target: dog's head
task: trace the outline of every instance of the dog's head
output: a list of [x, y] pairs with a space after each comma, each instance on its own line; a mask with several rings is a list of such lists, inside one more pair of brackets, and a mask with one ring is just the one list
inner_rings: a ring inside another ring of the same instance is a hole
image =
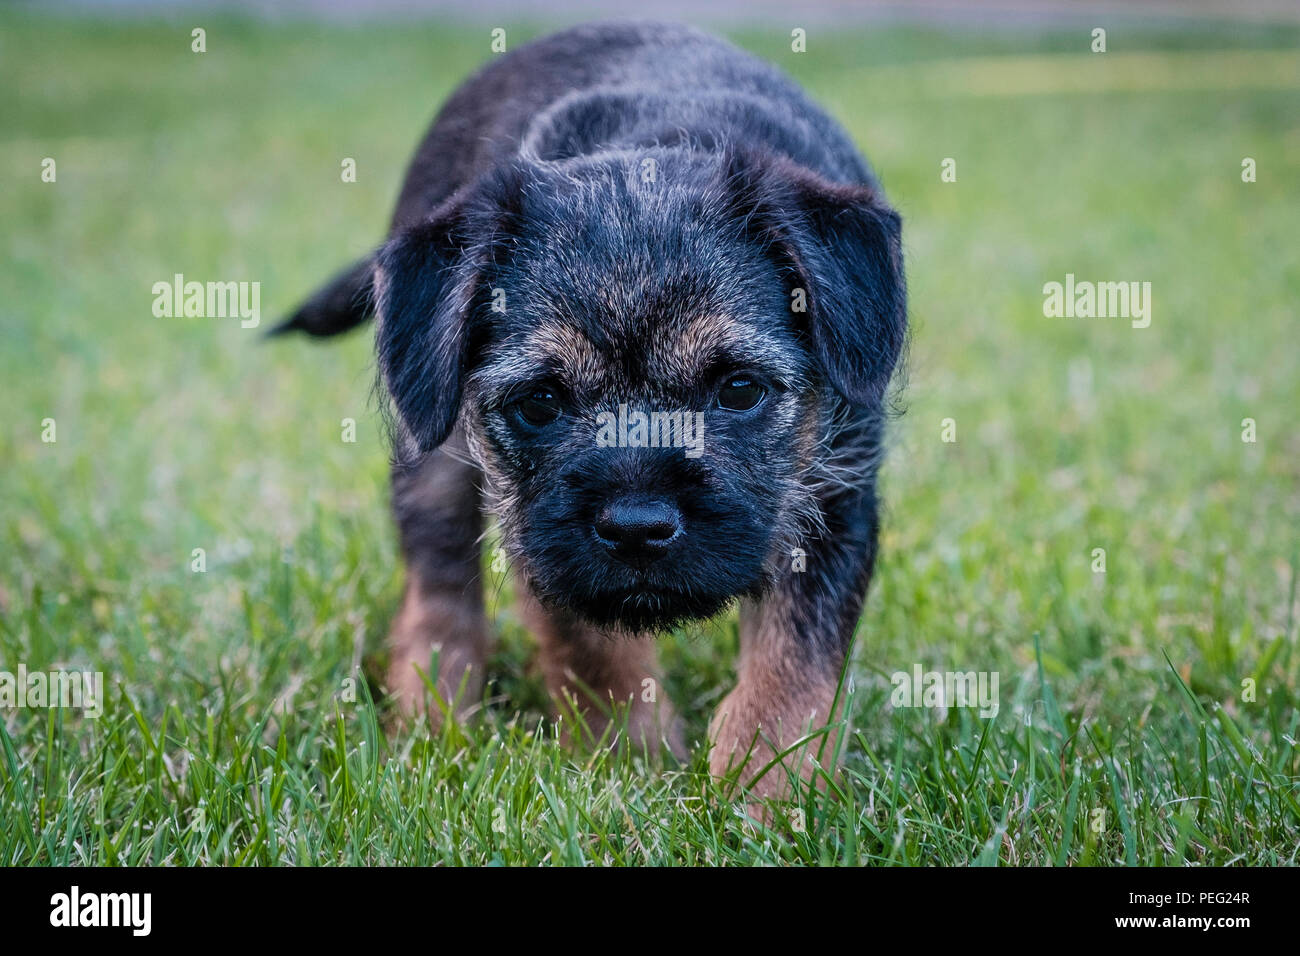
[[739, 595], [756, 595], [790, 565], [789, 553], [820, 520], [818, 495], [836, 422], [877, 411], [906, 334], [899, 220], [871, 188], [833, 183], [778, 156], [653, 150], [500, 170], [448, 200], [431, 218], [392, 239], [376, 266], [379, 366], [399, 423], [399, 455], [424, 454], [439, 446], [459, 421], [481, 466], [507, 551], [538, 596], [606, 627], [647, 630], [714, 614]]

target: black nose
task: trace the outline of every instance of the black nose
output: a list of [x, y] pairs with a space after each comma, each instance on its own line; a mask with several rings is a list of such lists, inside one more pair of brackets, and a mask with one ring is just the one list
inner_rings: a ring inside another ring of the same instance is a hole
[[633, 499], [620, 500], [607, 504], [596, 517], [594, 528], [598, 539], [618, 560], [641, 569], [666, 554], [672, 543], [682, 535], [681, 515], [675, 506], [662, 499]]

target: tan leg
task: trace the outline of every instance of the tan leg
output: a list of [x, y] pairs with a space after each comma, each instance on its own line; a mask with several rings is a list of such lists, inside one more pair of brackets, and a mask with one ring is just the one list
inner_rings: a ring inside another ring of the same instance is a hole
[[[395, 470], [393, 477], [393, 505], [408, 571], [403, 603], [390, 631], [389, 690], [396, 695], [401, 714], [409, 716], [425, 712], [428, 692], [422, 672], [434, 682], [444, 706], [452, 705], [459, 716], [479, 705], [490, 644], [482, 591], [479, 538], [483, 524], [477, 487], [479, 470], [464, 461], [464, 445], [456, 435], [414, 468]], [[427, 708], [435, 727], [442, 723], [442, 707]], [[429, 672], [436, 651], [437, 674]]]
[[681, 725], [664, 691], [654, 643], [650, 637], [608, 635], [564, 612], [541, 607], [521, 582], [517, 587], [520, 608], [529, 627], [538, 639], [541, 665], [549, 691], [563, 714], [576, 707], [588, 729], [589, 737], [582, 742], [589, 746], [605, 733], [614, 707], [628, 708], [627, 727], [632, 744], [654, 754], [666, 742], [671, 752], [684, 756]]
[[[841, 729], [815, 734], [829, 723], [843, 658], [823, 651], [812, 653], [799, 637], [790, 602], [780, 592], [757, 606], [747, 602], [742, 607], [740, 625], [741, 643], [737, 685], [720, 704], [710, 725], [710, 770], [720, 778], [740, 768], [739, 779], [752, 800], [789, 798], [795, 777], [813, 781], [819, 767], [830, 775]], [[808, 741], [792, 750], [764, 773], [777, 755], [812, 733]]]
[[[388, 679], [389, 690], [396, 695], [400, 712], [407, 717], [427, 712], [431, 722], [436, 729], [443, 719], [442, 706], [427, 707], [429, 701], [425, 676], [434, 681], [443, 706], [452, 706], [454, 714], [463, 717], [480, 702], [490, 644], [486, 624], [481, 609], [469, 607], [460, 595], [425, 588], [413, 572], [408, 571], [406, 590], [402, 606], [393, 624], [389, 639], [391, 651]], [[436, 654], [437, 672], [430, 671]]]

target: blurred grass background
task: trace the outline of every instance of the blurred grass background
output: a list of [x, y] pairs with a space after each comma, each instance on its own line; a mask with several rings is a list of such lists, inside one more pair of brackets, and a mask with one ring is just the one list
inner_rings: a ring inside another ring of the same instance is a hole
[[[700, 751], [688, 766], [663, 768], [618, 755], [570, 756], [554, 742], [526, 638], [505, 602], [495, 610], [500, 636], [489, 719], [478, 726], [384, 737], [373, 706], [338, 699], [346, 678], [382, 672], [383, 637], [401, 591], [368, 332], [338, 342], [264, 342], [234, 319], [155, 319], [151, 285], [173, 277], [261, 282], [263, 329], [331, 273], [381, 239], [410, 153], [443, 98], [490, 54], [487, 28], [430, 23], [273, 23], [230, 16], [121, 20], [0, 10], [0, 212], [4, 247], [0, 285], [0, 669], [73, 667], [106, 672], [111, 701], [99, 722], [61, 711], [0, 712], [0, 862], [513, 862], [1294, 863], [1300, 839], [1296, 744], [1300, 389], [1296, 313], [1300, 290], [1300, 35], [1296, 28], [1220, 23], [1110, 29], [1106, 55], [1090, 54], [1087, 29], [814, 28], [805, 54], [791, 54], [788, 29], [737, 29], [734, 39], [793, 74], [850, 129], [904, 216], [914, 338], [885, 477], [883, 553], [855, 649], [855, 728], [836, 800], [811, 802], [808, 830], [754, 828], [709, 783]], [[731, 677], [736, 627], [730, 618], [660, 642], [696, 742]], [[1003, 711], [995, 721], [888, 707], [890, 673], [926, 669], [999, 671]], [[1042, 285], [1076, 278], [1152, 282], [1153, 321], [1044, 318]], [[190, 52], [190, 27], [206, 27], [207, 53]], [[57, 183], [40, 181], [42, 158], [57, 160]], [[342, 418], [357, 420], [357, 443], [340, 441]], [[206, 549], [207, 572], [190, 572], [192, 549]], [[1257, 161], [1258, 182], [1242, 183], [1242, 158]], [[357, 182], [340, 181], [343, 158], [357, 160]], [[40, 441], [45, 417], [57, 420], [57, 443]], [[509, 26], [511, 46], [544, 30]], [[1091, 572], [1093, 548], [1106, 549], [1106, 574]], [[939, 180], [946, 157], [957, 160], [957, 183]], [[1241, 441], [1244, 418], [1257, 421], [1257, 443]], [[949, 417], [958, 441], [939, 440]]]

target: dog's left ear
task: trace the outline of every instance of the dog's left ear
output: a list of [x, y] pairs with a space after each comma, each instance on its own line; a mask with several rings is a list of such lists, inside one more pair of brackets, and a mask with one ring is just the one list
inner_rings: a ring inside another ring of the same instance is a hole
[[869, 405], [881, 401], [906, 339], [906, 293], [901, 244], [901, 219], [873, 186], [836, 183], [782, 156], [732, 155], [727, 173], [734, 204], [747, 231], [776, 256], [781, 266], [790, 272], [792, 309], [798, 314], [801, 297], [811, 349], [828, 383], [851, 405]]
[[511, 167], [488, 176], [455, 194], [424, 220], [400, 232], [379, 251], [373, 271], [377, 318], [376, 345], [380, 372], [406, 430], [421, 454], [441, 445], [454, 428], [460, 408], [462, 392], [481, 324], [484, 270], [495, 258], [508, 235], [506, 226], [517, 213], [524, 171]]

